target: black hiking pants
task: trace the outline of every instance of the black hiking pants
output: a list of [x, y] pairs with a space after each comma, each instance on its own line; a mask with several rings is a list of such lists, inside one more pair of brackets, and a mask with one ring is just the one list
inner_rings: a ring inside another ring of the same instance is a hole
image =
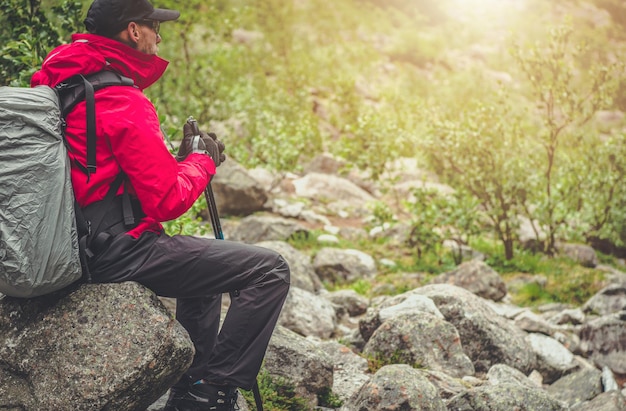
[[[177, 298], [176, 317], [188, 332], [197, 352], [184, 380], [195, 381], [202, 378], [212, 382], [221, 382], [248, 390], [252, 387], [261, 365], [268, 344], [289, 289], [290, 276], [289, 267], [281, 255], [269, 249], [223, 240], [218, 240], [179, 235], [175, 236], [145, 232], [137, 239], [124, 234], [118, 236], [104, 249], [88, 262], [94, 283], [135, 281], [154, 291], [157, 295]], [[223, 293], [236, 292], [220, 330], [221, 297]]]

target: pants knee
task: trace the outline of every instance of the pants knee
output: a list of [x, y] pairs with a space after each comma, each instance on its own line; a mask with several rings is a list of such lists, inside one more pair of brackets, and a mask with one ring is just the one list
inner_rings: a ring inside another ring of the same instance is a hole
[[278, 278], [282, 280], [289, 285], [290, 283], [290, 268], [288, 264], [281, 254], [277, 254], [275, 266], [273, 271]]

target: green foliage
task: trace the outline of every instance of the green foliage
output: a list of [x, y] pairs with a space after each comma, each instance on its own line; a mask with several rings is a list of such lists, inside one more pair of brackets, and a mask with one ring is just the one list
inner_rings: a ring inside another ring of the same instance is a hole
[[604, 274], [600, 271], [583, 267], [566, 258], [555, 258], [548, 260], [543, 260], [538, 264], [537, 273], [547, 278], [546, 286], [531, 282], [522, 287], [520, 291], [512, 295], [512, 300], [516, 305], [532, 307], [550, 303], [561, 303], [576, 306], [581, 306], [604, 287]]
[[[574, 180], [573, 185], [582, 200], [571, 205], [569, 211], [570, 220], [577, 221], [577, 225], [569, 227], [575, 232], [571, 235], [579, 241], [589, 241], [606, 240], [618, 247], [626, 245], [626, 188], [623, 183], [626, 177], [626, 136], [623, 132], [612, 136], [602, 138], [594, 136], [587, 139], [580, 139], [580, 145], [583, 149], [579, 160], [572, 165], [578, 166], [570, 172]], [[587, 166], [594, 163], [594, 167]]]
[[361, 110], [353, 121], [344, 127], [342, 136], [339, 142], [339, 149], [337, 154], [345, 158], [352, 158], [352, 164], [358, 168], [368, 170], [373, 179], [377, 179], [385, 170], [387, 163], [392, 159], [400, 158], [403, 153], [412, 151], [409, 135], [393, 120], [397, 114], [392, 111], [386, 111], [379, 108], [366, 108]]
[[388, 205], [380, 201], [376, 201], [369, 205], [369, 207], [371, 210], [371, 216], [368, 225], [373, 228], [374, 227], [388, 225], [396, 222], [397, 220], [392, 209]]
[[512, 258], [515, 230], [518, 225], [518, 217], [527, 207], [527, 191], [533, 186], [527, 170], [531, 168], [530, 148], [524, 135], [526, 125], [521, 113], [515, 112], [505, 90], [501, 89], [494, 95], [495, 101], [475, 101], [468, 105], [458, 113], [446, 113], [442, 110], [433, 114], [431, 132], [424, 146], [433, 168], [452, 186], [476, 198], [479, 202], [494, 231], [503, 244], [506, 258]]
[[359, 279], [351, 284], [350, 288], [359, 294], [362, 295], [367, 296], [370, 291], [372, 287], [372, 283], [369, 281], [363, 279]]
[[545, 258], [541, 253], [537, 253], [522, 249], [515, 249], [514, 257], [510, 259], [506, 259], [502, 247], [502, 243], [491, 241], [485, 238], [478, 238], [473, 240], [470, 244], [472, 248], [482, 253], [486, 256], [485, 263], [496, 271], [501, 274], [522, 272], [531, 274], [540, 273], [543, 266], [541, 261]]
[[340, 408], [344, 404], [340, 397], [336, 394], [329, 388], [325, 388], [322, 393], [318, 394], [318, 405], [321, 407], [336, 409]]
[[[259, 391], [263, 400], [263, 406], [264, 410], [273, 411], [310, 411], [310, 408], [304, 398], [297, 397], [294, 385], [284, 378], [270, 375], [265, 369], [262, 369], [257, 378], [259, 387]], [[249, 407], [254, 410], [254, 398], [252, 392], [243, 391], [243, 395]], [[328, 395], [327, 399], [335, 398]]]
[[[478, 207], [478, 202], [473, 198], [460, 191], [449, 195], [445, 195], [433, 190], [417, 188], [413, 192], [413, 200], [407, 203], [407, 208], [410, 212], [412, 217], [410, 234], [408, 240], [408, 245], [416, 250], [418, 261], [425, 251], [436, 251], [440, 254], [442, 241], [447, 240], [453, 240], [459, 245], [468, 244], [470, 238], [480, 233]], [[461, 256], [456, 255], [455, 260], [457, 264], [461, 262]]]
[[574, 30], [566, 24], [551, 30], [548, 42], [524, 49], [518, 44], [512, 49], [512, 53], [529, 82], [532, 95], [538, 106], [541, 126], [535, 136], [544, 151], [545, 156], [537, 165], [542, 172], [537, 174], [538, 188], [532, 192], [535, 207], [532, 215], [547, 232], [546, 252], [553, 254], [562, 227], [567, 226], [569, 214], [573, 206], [585, 201], [576, 183], [581, 180], [571, 178], [572, 170], [567, 165], [581, 155], [579, 150], [580, 128], [592, 119], [597, 111], [610, 105], [617, 86], [617, 81], [624, 68], [619, 64], [598, 64], [593, 66], [581, 76], [580, 61], [575, 60], [584, 49], [584, 45], [571, 45], [569, 40]]
[[193, 204], [191, 208], [180, 217], [174, 220], [163, 223], [164, 230], [169, 235], [206, 235], [209, 231], [208, 224], [199, 216], [202, 210], [207, 209], [207, 205], [205, 196], [200, 196], [200, 198]]
[[63, 36], [72, 31], [78, 24], [79, 17], [82, 12], [82, 4], [79, 2], [67, 0], [52, 9], [60, 21], [59, 27], [54, 24], [42, 6], [40, 0], [0, 0], [0, 85], [28, 86], [32, 75], [40, 66], [44, 58], [50, 50], [60, 44]]
[[368, 371], [374, 375], [378, 370], [384, 366], [394, 364], [407, 364], [414, 368], [422, 368], [421, 364], [414, 361], [411, 354], [404, 350], [397, 349], [392, 354], [378, 352], [373, 355], [366, 357], [368, 364]]

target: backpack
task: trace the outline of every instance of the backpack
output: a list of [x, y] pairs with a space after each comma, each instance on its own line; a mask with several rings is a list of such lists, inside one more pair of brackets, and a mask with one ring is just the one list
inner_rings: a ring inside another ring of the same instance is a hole
[[[100, 221], [86, 221], [75, 200], [70, 177], [70, 164], [64, 135], [65, 117], [79, 101], [87, 100], [87, 164], [80, 167], [89, 176], [95, 169], [95, 91], [111, 85], [133, 85], [133, 81], [110, 71], [103, 71], [86, 77], [76, 76], [52, 88], [45, 86], [32, 88], [0, 87], [0, 293], [14, 297], [28, 298], [47, 294], [61, 289], [88, 275], [85, 255], [88, 250], [90, 227]], [[123, 179], [118, 177], [104, 200], [103, 211], [111, 203]], [[103, 215], [92, 220], [102, 220]]]

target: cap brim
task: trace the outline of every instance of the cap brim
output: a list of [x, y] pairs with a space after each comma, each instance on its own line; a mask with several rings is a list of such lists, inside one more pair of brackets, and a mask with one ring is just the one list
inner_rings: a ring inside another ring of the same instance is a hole
[[161, 9], [155, 8], [149, 15], [145, 16], [146, 19], [160, 21], [171, 21], [176, 20], [180, 17], [180, 12], [175, 10], [165, 9]]

